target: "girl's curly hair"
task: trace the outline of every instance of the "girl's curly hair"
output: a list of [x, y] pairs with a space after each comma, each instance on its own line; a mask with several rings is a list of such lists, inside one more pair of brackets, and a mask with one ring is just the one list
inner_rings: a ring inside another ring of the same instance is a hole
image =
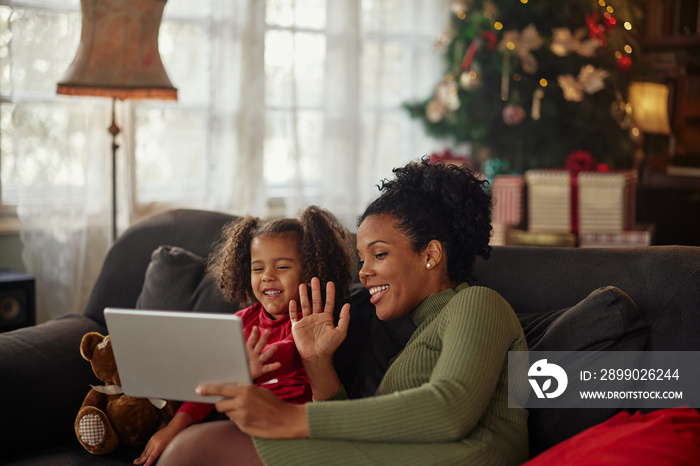
[[229, 222], [224, 228], [221, 239], [210, 256], [207, 270], [215, 276], [225, 298], [231, 302], [250, 303], [255, 299], [252, 288], [250, 271], [251, 257], [251, 243], [254, 238], [282, 234], [296, 238], [302, 262], [302, 281], [308, 284], [313, 277], [318, 277], [322, 284], [332, 280], [336, 286], [336, 300], [340, 302], [349, 295], [349, 284], [351, 280], [352, 254], [353, 246], [351, 234], [332, 213], [317, 206], [310, 206], [303, 211], [298, 219], [286, 218], [264, 222], [258, 218], [249, 216]]
[[477, 279], [473, 273], [474, 262], [477, 255], [488, 258], [491, 250], [489, 243], [491, 228], [491, 198], [485, 187], [488, 182], [477, 178], [468, 166], [430, 162], [426, 156], [419, 161], [412, 162], [403, 167], [394, 169], [395, 179], [382, 181], [378, 187], [381, 192], [380, 196], [369, 205], [358, 221], [358, 227], [367, 216], [386, 214], [397, 218], [398, 228], [407, 236], [415, 252], [423, 250], [432, 239], [440, 241], [446, 252], [449, 278], [459, 283], [464, 282], [474, 283]]

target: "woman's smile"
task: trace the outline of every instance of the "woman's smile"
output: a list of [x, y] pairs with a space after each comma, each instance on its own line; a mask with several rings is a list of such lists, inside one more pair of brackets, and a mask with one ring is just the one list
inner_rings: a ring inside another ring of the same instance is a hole
[[370, 303], [375, 304], [381, 299], [385, 292], [389, 287], [389, 285], [382, 285], [380, 286], [373, 286], [369, 288], [369, 293], [370, 291], [371, 296]]

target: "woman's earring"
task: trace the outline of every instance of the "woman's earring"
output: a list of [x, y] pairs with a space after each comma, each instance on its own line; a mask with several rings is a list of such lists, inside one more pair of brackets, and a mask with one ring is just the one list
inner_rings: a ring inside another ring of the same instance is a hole
[[431, 268], [431, 264], [429, 263], [427, 263], [426, 266], [427, 269], [430, 269]]

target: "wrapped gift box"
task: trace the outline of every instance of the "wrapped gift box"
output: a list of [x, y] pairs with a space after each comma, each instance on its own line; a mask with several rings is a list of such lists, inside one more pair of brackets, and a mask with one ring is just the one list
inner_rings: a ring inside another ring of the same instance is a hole
[[493, 222], [491, 223], [492, 229], [489, 245], [492, 246], [502, 246], [507, 245], [507, 234], [510, 226], [503, 223]]
[[[632, 230], [634, 225], [635, 203], [636, 171], [631, 170], [608, 172], [581, 172], [574, 178], [568, 171], [560, 170], [539, 169], [526, 171], [525, 178], [528, 189], [528, 230], [535, 232], [617, 233], [627, 230]], [[572, 216], [572, 210], [579, 212], [577, 216]]]
[[581, 233], [579, 236], [579, 247], [586, 248], [630, 247], [650, 246], [653, 242], [654, 228], [654, 224], [644, 224], [642, 225], [636, 225], [634, 229], [615, 233]]
[[499, 175], [494, 178], [492, 183], [491, 190], [493, 205], [493, 214], [492, 218], [494, 223], [516, 226], [520, 225], [524, 219], [523, 211], [524, 211], [523, 201], [524, 179], [522, 175]]

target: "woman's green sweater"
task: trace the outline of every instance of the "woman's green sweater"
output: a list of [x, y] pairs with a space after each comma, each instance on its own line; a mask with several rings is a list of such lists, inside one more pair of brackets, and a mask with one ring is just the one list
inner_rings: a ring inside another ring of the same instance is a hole
[[310, 439], [280, 440], [254, 439], [258, 453], [266, 465], [367, 465], [372, 464], [431, 465], [518, 465], [528, 460], [527, 413], [523, 408], [508, 408], [508, 351], [527, 351], [524, 334], [515, 313], [504, 299], [493, 290], [463, 284], [428, 297], [410, 314], [418, 328], [405, 347], [389, 367], [374, 397], [357, 400], [337, 400], [344, 392], [332, 400], [306, 404]]

